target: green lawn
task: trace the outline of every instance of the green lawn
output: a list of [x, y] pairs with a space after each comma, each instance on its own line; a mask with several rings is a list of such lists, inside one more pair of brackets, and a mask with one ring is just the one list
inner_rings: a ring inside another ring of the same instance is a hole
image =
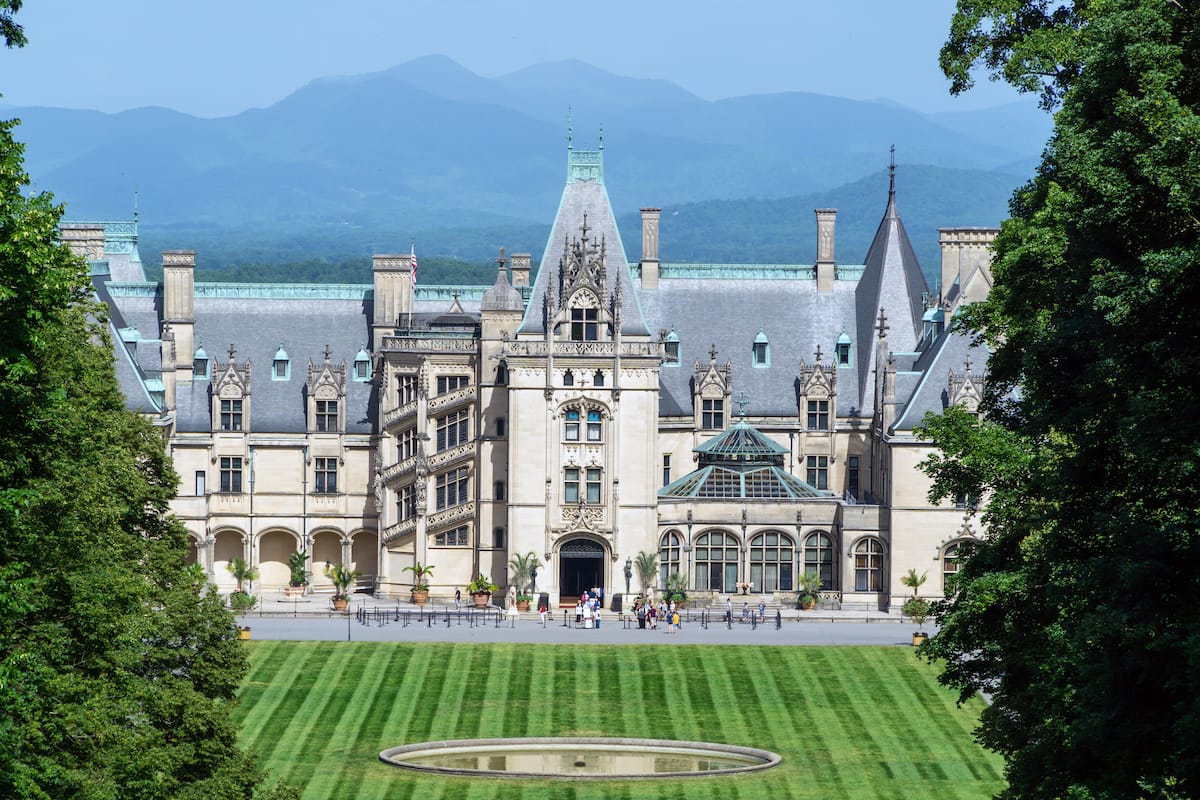
[[[936, 685], [934, 670], [905, 648], [840, 647], [505, 645], [258, 642], [249, 644], [252, 664], [238, 712], [244, 744], [256, 751], [273, 774], [305, 788], [304, 798], [528, 799], [557, 798], [794, 798], [798, 800], [870, 798], [988, 798], [1002, 786], [999, 760], [981, 750], [970, 737], [979, 707], [956, 708], [951, 694]], [[782, 753], [783, 765], [760, 774], [679, 781], [573, 782], [425, 777], [381, 764], [377, 752], [389, 746], [438, 739], [560, 735], [692, 739], [748, 745]]]

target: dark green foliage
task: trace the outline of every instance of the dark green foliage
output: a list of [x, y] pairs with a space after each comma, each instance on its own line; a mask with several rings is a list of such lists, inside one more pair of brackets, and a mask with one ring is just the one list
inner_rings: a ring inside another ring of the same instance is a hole
[[1009, 798], [1179, 798], [1200, 795], [1200, 558], [1200, 313], [1200, 41], [1200, 12], [1191, 4], [1117, 0], [1088, 4], [1085, 26], [1072, 17], [1053, 23], [1040, 40], [1072, 43], [1067, 68], [1054, 74], [1063, 104], [1039, 175], [1013, 200], [1013, 215], [997, 241], [996, 286], [987, 302], [968, 310], [966, 321], [994, 346], [984, 423], [960, 411], [929, 422], [927, 432], [945, 452], [929, 464], [938, 497], [988, 490], [987, 541], [978, 545], [957, 576], [958, 595], [938, 611], [942, 630], [927, 652], [946, 661], [945, 681], [967, 695], [985, 689], [994, 700], [982, 717], [981, 740], [1008, 759]]
[[13, 122], [0, 123], [0, 719], [0, 798], [250, 798], [262, 776], [237, 748], [230, 707], [246, 665], [229, 616], [199, 570], [185, 566], [185, 531], [166, 514], [177, 480], [165, 454], [160, 431], [125, 409], [115, 376], [103, 310], [88, 299], [88, 267], [58, 241], [57, 226], [62, 210], [46, 194], [22, 197], [21, 147], [12, 139]]

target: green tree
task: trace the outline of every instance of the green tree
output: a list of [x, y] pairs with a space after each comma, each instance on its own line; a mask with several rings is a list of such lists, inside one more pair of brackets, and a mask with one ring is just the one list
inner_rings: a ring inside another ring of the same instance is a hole
[[[8, 798], [251, 798], [263, 777], [238, 748], [229, 710], [246, 667], [245, 654], [233, 637], [233, 622], [200, 571], [185, 566], [186, 533], [166, 511], [177, 480], [164, 451], [161, 433], [125, 408], [116, 379], [103, 308], [91, 301], [87, 265], [59, 241], [57, 227], [62, 211], [47, 194], [23, 195], [22, 147], [12, 137], [15, 121], [0, 122], [0, 420], [0, 645], [0, 796]], [[0, 1], [0, 33], [11, 46], [24, 40], [11, 15], [21, 4]]]
[[1200, 413], [1200, 164], [1200, 12], [1195, 5], [1156, 0], [1109, 0], [1070, 3], [961, 1], [947, 47], [953, 49], [964, 30], [979, 35], [947, 73], [955, 81], [980, 62], [1027, 90], [1040, 79], [1047, 106], [1061, 101], [1055, 129], [1035, 178], [1016, 195], [996, 245], [995, 288], [986, 302], [966, 309], [962, 321], [992, 346], [983, 421], [959, 410], [928, 420], [925, 432], [943, 451], [927, 463], [937, 497], [985, 493], [987, 539], [972, 548], [956, 581], [957, 593], [937, 609], [941, 630], [926, 650], [945, 664], [943, 680], [966, 695], [986, 690], [993, 700], [981, 717], [980, 740], [1007, 758], [1007, 798], [1180, 798], [1200, 795], [1200, 603]]

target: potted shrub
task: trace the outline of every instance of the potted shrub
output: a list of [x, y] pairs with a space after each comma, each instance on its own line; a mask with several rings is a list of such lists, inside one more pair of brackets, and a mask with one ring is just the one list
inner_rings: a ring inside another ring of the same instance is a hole
[[252, 582], [260, 577], [258, 570], [240, 557], [231, 560], [227, 565], [227, 569], [234, 578], [237, 584], [236, 589], [230, 593], [228, 600], [230, 608], [236, 612], [244, 612], [253, 608], [256, 603], [256, 598], [245, 590], [246, 582]]
[[647, 593], [654, 583], [659, 573], [659, 554], [640, 551], [634, 559], [634, 563], [643, 595]]
[[918, 646], [924, 643], [928, 638], [928, 634], [923, 632], [923, 624], [932, 613], [932, 604], [928, 601], [914, 596], [906, 601], [902, 608], [902, 614], [909, 617], [918, 624], [918, 631], [912, 634], [912, 646]]
[[489, 603], [492, 593], [498, 589], [497, 585], [491, 582], [490, 578], [486, 577], [481, 573], [467, 585], [467, 591], [471, 594], [476, 608], [485, 608]]
[[284, 590], [284, 597], [289, 598], [295, 598], [303, 596], [307, 588], [306, 579], [306, 571], [308, 555], [307, 551], [302, 550], [292, 553], [288, 558], [288, 565], [290, 573], [289, 584]]
[[680, 607], [688, 599], [687, 588], [687, 579], [685, 575], [679, 572], [674, 572], [669, 575], [665, 592], [666, 599], [675, 603], [676, 607]]
[[411, 600], [417, 605], [422, 606], [428, 601], [429, 591], [429, 586], [427, 578], [431, 576], [434, 570], [433, 565], [423, 565], [418, 561], [412, 566], [406, 566], [402, 570], [413, 572], [414, 576], [414, 582], [411, 592]]
[[809, 571], [802, 574], [799, 579], [801, 590], [798, 600], [798, 606], [803, 610], [813, 610], [819, 601], [819, 592], [823, 585], [823, 581], [818, 573], [813, 571]]
[[339, 612], [347, 609], [349, 601], [349, 588], [360, 575], [358, 570], [349, 569], [341, 565], [332, 565], [326, 570], [326, 574], [334, 585], [335, 593], [332, 599], [334, 610]]
[[513, 584], [517, 589], [516, 602], [519, 611], [528, 611], [533, 598], [530, 593], [534, 573], [542, 564], [535, 552], [531, 551], [526, 554], [515, 554], [509, 562]]

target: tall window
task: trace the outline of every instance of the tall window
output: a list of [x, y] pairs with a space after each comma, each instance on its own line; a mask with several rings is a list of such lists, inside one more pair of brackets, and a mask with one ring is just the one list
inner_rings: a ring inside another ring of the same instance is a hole
[[868, 537], [857, 544], [854, 551], [855, 573], [855, 592], [876, 592], [881, 590], [882, 584], [882, 561], [883, 551], [882, 546], [878, 540]]
[[316, 431], [321, 432], [336, 432], [338, 429], [338, 401], [334, 400], [316, 400]]
[[589, 504], [599, 504], [601, 501], [601, 477], [602, 471], [598, 468], [588, 468], [585, 473], [586, 481], [586, 502]]
[[240, 399], [222, 399], [220, 402], [221, 406], [220, 425], [221, 431], [239, 431], [243, 430], [243, 401]]
[[460, 468], [437, 476], [436, 485], [436, 509], [441, 510], [468, 502], [468, 473], [466, 468]]
[[403, 406], [416, 401], [418, 384], [416, 375], [400, 375], [397, 382], [398, 392], [398, 405]]
[[860, 457], [856, 455], [852, 455], [847, 457], [847, 491], [851, 498], [856, 502], [860, 499], [859, 490], [859, 479]]
[[672, 531], [665, 534], [660, 541], [659, 563], [660, 573], [660, 586], [666, 588], [670, 575], [681, 571], [682, 540], [677, 532]]
[[337, 493], [337, 459], [329, 457], [318, 457], [314, 459], [315, 471], [315, 492], [320, 493]]
[[769, 343], [765, 341], [756, 341], [753, 345], [753, 366], [757, 367], [768, 366]]
[[806, 460], [807, 468], [807, 482], [812, 486], [818, 489], [824, 490], [828, 488], [828, 456], [817, 456], [809, 455]]
[[505, 488], [506, 490], [505, 481], [494, 481], [494, 500], [501, 501], [505, 499]]
[[592, 409], [587, 412], [587, 441], [592, 442], [598, 442], [602, 440], [602, 427], [601, 412], [598, 410]]
[[825, 533], [817, 532], [809, 535], [805, 538], [803, 550], [804, 568], [805, 573], [816, 573], [821, 579], [823, 588], [835, 588], [833, 581], [833, 550], [830, 538]]
[[495, 381], [496, 385], [504, 385], [507, 383], [508, 375], [507, 365], [502, 361], [496, 368]]
[[439, 452], [465, 443], [468, 439], [468, 424], [469, 416], [467, 410], [463, 410], [437, 418], [436, 445], [436, 451]]
[[736, 588], [738, 568], [738, 541], [733, 535], [722, 532], [709, 532], [699, 536], [694, 547], [695, 569], [695, 589], [722, 592], [732, 592]]
[[220, 491], [226, 493], [242, 493], [242, 485], [243, 459], [239, 457], [220, 457]]
[[663, 468], [662, 477], [662, 485], [665, 486], [671, 482], [671, 454], [663, 454], [662, 470]]
[[701, 427], [705, 430], [720, 430], [725, 427], [724, 418], [723, 399], [702, 399], [702, 406]]
[[416, 517], [416, 489], [415, 484], [408, 484], [399, 490], [397, 498], [397, 513], [398, 521], [404, 521]]
[[206, 472], [202, 471], [195, 471], [195, 495], [199, 497], [206, 495]]
[[568, 467], [564, 471], [564, 502], [568, 504], [574, 504], [579, 502], [580, 498], [580, 469]]
[[580, 411], [576, 409], [568, 409], [565, 414], [565, 418], [564, 437], [566, 441], [580, 441]]
[[440, 395], [456, 391], [469, 385], [469, 376], [461, 375], [446, 375], [437, 377], [436, 382], [437, 394]]
[[445, 532], [436, 534], [434, 538], [434, 545], [440, 547], [464, 547], [468, 546], [468, 526], [464, 525]]
[[593, 385], [596, 387], [603, 387], [605, 384], [605, 380], [604, 373], [598, 369], [593, 376]]
[[959, 558], [959, 544], [956, 542], [949, 545], [944, 549], [942, 557], [943, 589], [944, 593], [948, 598], [956, 592], [955, 582], [960, 565]]
[[756, 591], [770, 592], [777, 591], [792, 591], [794, 587], [794, 569], [795, 551], [794, 542], [790, 536], [773, 531], [755, 535], [750, 542], [750, 580], [754, 585]]
[[829, 430], [829, 400], [821, 399], [823, 400], [808, 400], [807, 405], [807, 427], [811, 430]]
[[499, 549], [504, 549], [506, 539], [505, 532], [505, 527], [499, 526], [494, 528], [493, 535], [493, 547]]
[[598, 337], [598, 309], [573, 308], [571, 312], [571, 341], [596, 341]]
[[397, 438], [398, 456], [398, 461], [403, 461], [416, 456], [416, 428], [411, 428], [398, 434]]
[[506, 421], [504, 417], [500, 417], [495, 420], [495, 435], [498, 437], [503, 437], [506, 433]]
[[569, 387], [574, 385], [574, 375], [572, 370], [566, 370], [563, 375], [563, 387]]

